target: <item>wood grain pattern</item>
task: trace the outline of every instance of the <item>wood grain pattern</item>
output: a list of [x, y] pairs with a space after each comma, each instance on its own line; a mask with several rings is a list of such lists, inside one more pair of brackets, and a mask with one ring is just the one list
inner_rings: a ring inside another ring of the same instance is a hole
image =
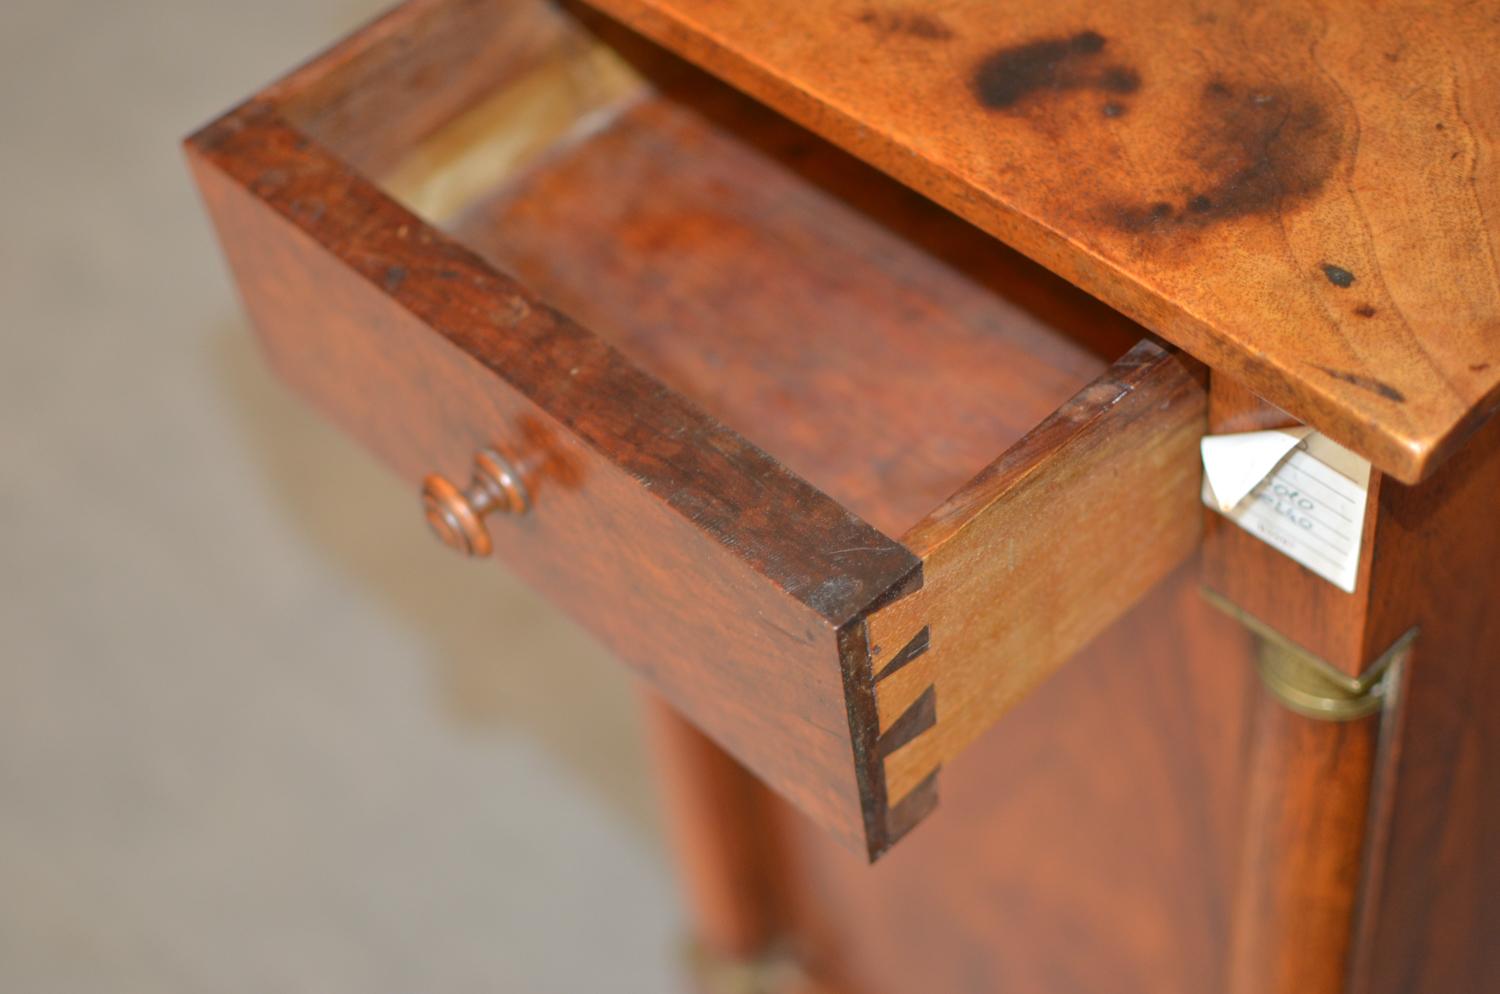
[[885, 757], [885, 777], [891, 798], [901, 798], [957, 754], [1039, 683], [1123, 613], [1197, 547], [1202, 520], [1197, 503], [1197, 446], [1205, 428], [1206, 395], [1197, 364], [1145, 341], [902, 538], [923, 559], [923, 588], [871, 615], [868, 622], [873, 655], [890, 658], [927, 632], [931, 648], [890, 668], [877, 682], [877, 701], [883, 733], [924, 713], [918, 704], [935, 696], [938, 717], [923, 734], [911, 733]]
[[1216, 0], [1174, 6], [1143, 0], [1100, 5], [866, 0], [727, 2], [720, 0], [593, 0], [606, 10], [927, 194], [1408, 483], [1425, 476], [1494, 410], [1500, 398], [1500, 155], [1500, 90], [1495, 86], [1500, 20], [1488, 6], [1449, 2], [1373, 9], [1350, 0], [1286, 1], [1252, 7]]

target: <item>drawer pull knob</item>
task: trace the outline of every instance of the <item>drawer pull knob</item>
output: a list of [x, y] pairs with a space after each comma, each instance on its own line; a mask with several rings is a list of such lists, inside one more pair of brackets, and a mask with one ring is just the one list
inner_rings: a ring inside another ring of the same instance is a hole
[[530, 505], [529, 495], [514, 466], [496, 451], [486, 448], [476, 455], [472, 479], [468, 487], [461, 490], [443, 476], [436, 474], [429, 475], [423, 480], [422, 496], [426, 519], [433, 532], [449, 547], [471, 556], [487, 556], [493, 547], [484, 520], [486, 515], [496, 510], [518, 515], [526, 512]]

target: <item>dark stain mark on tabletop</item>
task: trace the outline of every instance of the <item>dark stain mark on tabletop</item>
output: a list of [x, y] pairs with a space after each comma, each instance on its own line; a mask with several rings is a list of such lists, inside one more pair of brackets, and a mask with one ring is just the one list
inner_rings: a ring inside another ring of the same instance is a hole
[[955, 36], [953, 30], [937, 16], [918, 10], [879, 10], [871, 8], [863, 11], [857, 17], [858, 22], [886, 34], [899, 34], [930, 41], [946, 41]]
[[1380, 380], [1353, 373], [1322, 366], [1315, 366], [1323, 373], [1336, 380], [1350, 384], [1376, 394], [1381, 397], [1398, 403], [1404, 403], [1406, 399], [1405, 395], [1399, 390]]
[[1353, 273], [1339, 266], [1324, 262], [1320, 267], [1330, 283], [1341, 288], [1347, 288], [1353, 285], [1356, 279]]
[[394, 294], [406, 280], [408, 273], [405, 267], [393, 264], [385, 269], [382, 279], [382, 285], [386, 292]]
[[1368, 304], [1362, 304], [1355, 308], [1354, 314], [1364, 318], [1369, 318], [1374, 317], [1377, 312], [1375, 308]]
[[1255, 215], [1276, 216], [1289, 207], [1317, 196], [1337, 166], [1342, 140], [1340, 131], [1319, 102], [1292, 84], [1253, 84], [1217, 78], [1205, 83], [1196, 101], [1193, 123], [1174, 159], [1159, 164], [1160, 174], [1173, 180], [1180, 194], [1171, 200], [1156, 198], [1106, 204], [1103, 219], [1110, 226], [1130, 234], [1208, 227], [1212, 224]]
[[[980, 104], [991, 110], [1014, 111], [1045, 95], [1078, 90], [1090, 90], [1117, 96], [1135, 93], [1140, 87], [1139, 73], [1127, 66], [1102, 63], [1107, 40], [1096, 31], [1086, 30], [1068, 37], [1048, 38], [995, 51], [980, 62], [972, 77], [973, 92]], [[1105, 107], [1116, 107], [1113, 115], [1106, 109], [1106, 116], [1117, 116], [1125, 110], [1121, 101], [1112, 101]]]

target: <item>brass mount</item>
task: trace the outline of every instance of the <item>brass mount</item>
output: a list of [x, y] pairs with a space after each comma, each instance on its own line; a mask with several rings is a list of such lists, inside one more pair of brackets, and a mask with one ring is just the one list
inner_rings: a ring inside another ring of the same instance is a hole
[[1328, 721], [1352, 721], [1376, 713], [1384, 706], [1388, 693], [1388, 677], [1398, 662], [1404, 659], [1420, 631], [1415, 626], [1403, 634], [1358, 676], [1349, 675], [1292, 641], [1272, 627], [1216, 593], [1205, 589], [1201, 592], [1209, 602], [1233, 617], [1257, 636], [1256, 668], [1266, 689], [1289, 709], [1305, 717]]

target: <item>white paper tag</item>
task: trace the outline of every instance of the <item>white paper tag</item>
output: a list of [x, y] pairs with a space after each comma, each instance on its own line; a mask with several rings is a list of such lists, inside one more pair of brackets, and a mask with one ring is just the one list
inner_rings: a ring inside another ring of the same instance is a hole
[[[1355, 590], [1370, 476], [1370, 463], [1316, 432], [1304, 428], [1204, 437], [1202, 447], [1205, 469], [1202, 501], [1242, 527], [1350, 594]], [[1227, 510], [1220, 505], [1242, 494]], [[1251, 477], [1260, 480], [1244, 492]], [[1223, 489], [1225, 502], [1216, 494]], [[1284, 455], [1273, 457], [1278, 448]]]
[[1206, 481], [1210, 482], [1217, 510], [1227, 513], [1237, 505], [1281, 463], [1291, 451], [1311, 433], [1311, 427], [1300, 427], [1205, 437], [1200, 441]]

